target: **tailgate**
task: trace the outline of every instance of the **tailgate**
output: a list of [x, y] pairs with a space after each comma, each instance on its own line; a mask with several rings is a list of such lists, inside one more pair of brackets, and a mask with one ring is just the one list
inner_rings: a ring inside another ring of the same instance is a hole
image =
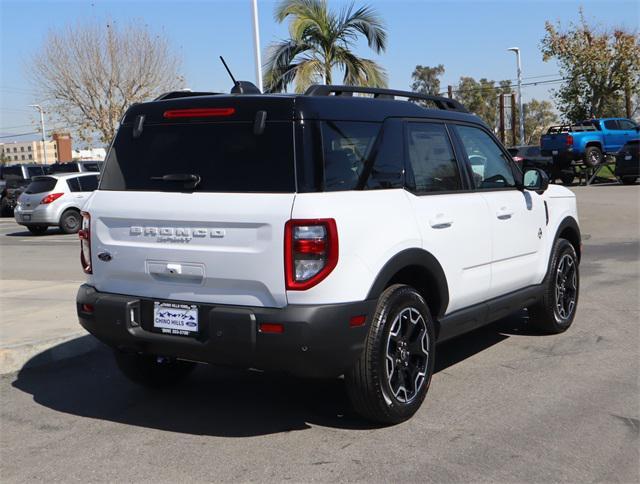
[[541, 137], [541, 149], [545, 151], [545, 152], [555, 150], [559, 152], [565, 151], [567, 146], [567, 133], [560, 133], [558, 134], [546, 134]]
[[[91, 214], [91, 237], [93, 272], [89, 282], [100, 291], [171, 300], [268, 307], [286, 306], [284, 271], [284, 225], [290, 217], [294, 198], [294, 193], [204, 193], [109, 191], [96, 191], [86, 208]], [[111, 257], [107, 262], [98, 256], [107, 252]]]

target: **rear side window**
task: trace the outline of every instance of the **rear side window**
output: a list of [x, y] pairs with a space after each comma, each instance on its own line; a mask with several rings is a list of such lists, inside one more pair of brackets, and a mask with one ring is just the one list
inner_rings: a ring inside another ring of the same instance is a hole
[[[267, 122], [264, 131], [256, 136], [253, 123], [239, 122], [235, 123], [190, 123], [145, 125], [141, 134], [134, 138], [132, 126], [125, 125], [121, 127], [110, 151], [102, 177], [100, 188], [106, 190], [171, 191], [230, 192], [295, 192], [295, 177], [293, 147], [293, 122]], [[201, 179], [196, 186], [187, 187], [185, 181], [168, 181], [166, 175], [195, 175]]]
[[360, 122], [326, 121], [322, 123], [322, 139], [324, 159], [324, 191], [332, 191], [351, 190], [355, 189], [376, 141], [380, 128], [380, 123]]
[[604, 123], [605, 128], [611, 130], [619, 130], [618, 123], [616, 120], [605, 120]]
[[78, 177], [73, 177], [75, 178], [67, 178], [66, 182], [71, 192], [80, 192], [81, 190], [80, 183]]
[[408, 179], [408, 185], [419, 193], [445, 191], [453, 191], [461, 189], [461, 181], [457, 164], [447, 131], [443, 124], [431, 123], [409, 122], [406, 129], [408, 158], [414, 180]]
[[83, 177], [79, 177], [75, 180], [78, 180], [80, 185], [80, 191], [88, 192], [96, 190], [98, 186], [98, 176], [85, 176]]
[[636, 129], [637, 126], [632, 122], [628, 120], [624, 119], [620, 120], [618, 120], [618, 123], [621, 130], [632, 130]]
[[33, 180], [26, 188], [25, 193], [30, 194], [37, 194], [52, 191], [55, 187], [58, 181], [54, 178], [46, 177], [40, 177]]

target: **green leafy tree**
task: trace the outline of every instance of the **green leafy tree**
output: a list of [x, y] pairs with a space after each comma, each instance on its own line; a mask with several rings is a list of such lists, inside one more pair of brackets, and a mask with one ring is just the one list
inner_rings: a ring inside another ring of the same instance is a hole
[[454, 92], [454, 97], [464, 105], [468, 110], [481, 118], [487, 125], [493, 129], [497, 127], [499, 116], [498, 110], [499, 104], [498, 98], [501, 93], [507, 94], [511, 92], [511, 85], [509, 81], [500, 81], [497, 86], [495, 81], [482, 78], [476, 81], [473, 77], [461, 77], [457, 88]]
[[441, 92], [440, 85], [441, 87], [440, 78], [444, 73], [445, 71], [444, 65], [440, 64], [434, 67], [418, 65], [416, 67], [412, 74], [412, 82], [411, 87], [412, 91], [422, 94], [429, 95], [437, 95]]
[[523, 108], [525, 115], [525, 142], [529, 145], [538, 145], [540, 136], [547, 130], [547, 128], [557, 122], [557, 116], [554, 110], [551, 102], [544, 100], [540, 101], [533, 98], [530, 102], [524, 104]]
[[544, 62], [554, 59], [558, 62], [562, 74], [566, 81], [554, 93], [558, 108], [566, 120], [576, 122], [591, 117], [621, 116], [625, 114], [625, 94], [630, 97], [640, 89], [640, 39], [637, 33], [620, 29], [604, 30], [588, 24], [581, 9], [579, 24], [570, 23], [567, 29], [563, 30], [560, 24], [545, 23], [546, 34], [541, 43], [541, 48]]
[[365, 37], [369, 47], [379, 54], [386, 49], [387, 35], [383, 22], [372, 7], [366, 6], [354, 10], [353, 5], [344, 8], [339, 12], [330, 11], [326, 0], [283, 0], [275, 8], [275, 19], [280, 23], [289, 18], [289, 32], [290, 38], [271, 45], [267, 57], [264, 84], [266, 92], [279, 92], [285, 90], [289, 84], [294, 83], [296, 92], [302, 92], [312, 84], [321, 82], [332, 84], [334, 68], [343, 71], [343, 84], [376, 87], [384, 87], [387, 83], [386, 71], [373, 60], [356, 56], [353, 51], [354, 42], [361, 36]]

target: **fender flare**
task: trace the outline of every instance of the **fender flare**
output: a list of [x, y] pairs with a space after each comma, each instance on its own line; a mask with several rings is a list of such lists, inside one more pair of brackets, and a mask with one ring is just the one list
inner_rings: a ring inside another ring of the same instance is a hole
[[375, 279], [367, 295], [367, 299], [377, 299], [399, 271], [411, 267], [418, 267], [424, 269], [430, 274], [432, 281], [425, 281], [425, 283], [431, 282], [435, 287], [439, 302], [438, 314], [433, 314], [434, 318], [439, 319], [446, 311], [449, 301], [449, 294], [448, 285], [444, 271], [441, 265], [433, 255], [424, 249], [416, 248], [410, 248], [402, 251], [393, 256], [381, 269]]
[[574, 217], [570, 216], [566, 216], [560, 223], [555, 233], [554, 240], [553, 238], [554, 243], [560, 236], [563, 231], [568, 228], [572, 229], [577, 237], [577, 240], [570, 240], [570, 242], [577, 244], [576, 253], [577, 251], [578, 259], [579, 261], [581, 257], [581, 249], [580, 249], [582, 242], [581, 236], [581, 232], [578, 224]]

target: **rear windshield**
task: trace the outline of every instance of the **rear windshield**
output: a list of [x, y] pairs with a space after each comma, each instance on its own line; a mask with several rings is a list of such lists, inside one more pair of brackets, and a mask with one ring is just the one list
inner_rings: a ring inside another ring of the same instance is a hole
[[[142, 133], [134, 138], [132, 126], [122, 125], [107, 158], [100, 186], [100, 190], [181, 191], [220, 192], [295, 192], [293, 122], [267, 122], [261, 134], [254, 134], [254, 123], [239, 122], [235, 123], [192, 123], [144, 125]], [[201, 181], [195, 186], [182, 180], [175, 181], [176, 175], [196, 175]], [[168, 175], [174, 175], [174, 180], [170, 180]]]
[[45, 177], [38, 177], [31, 182], [26, 189], [24, 193], [31, 194], [37, 194], [45, 192], [51, 191], [55, 188], [57, 181], [55, 178]]

